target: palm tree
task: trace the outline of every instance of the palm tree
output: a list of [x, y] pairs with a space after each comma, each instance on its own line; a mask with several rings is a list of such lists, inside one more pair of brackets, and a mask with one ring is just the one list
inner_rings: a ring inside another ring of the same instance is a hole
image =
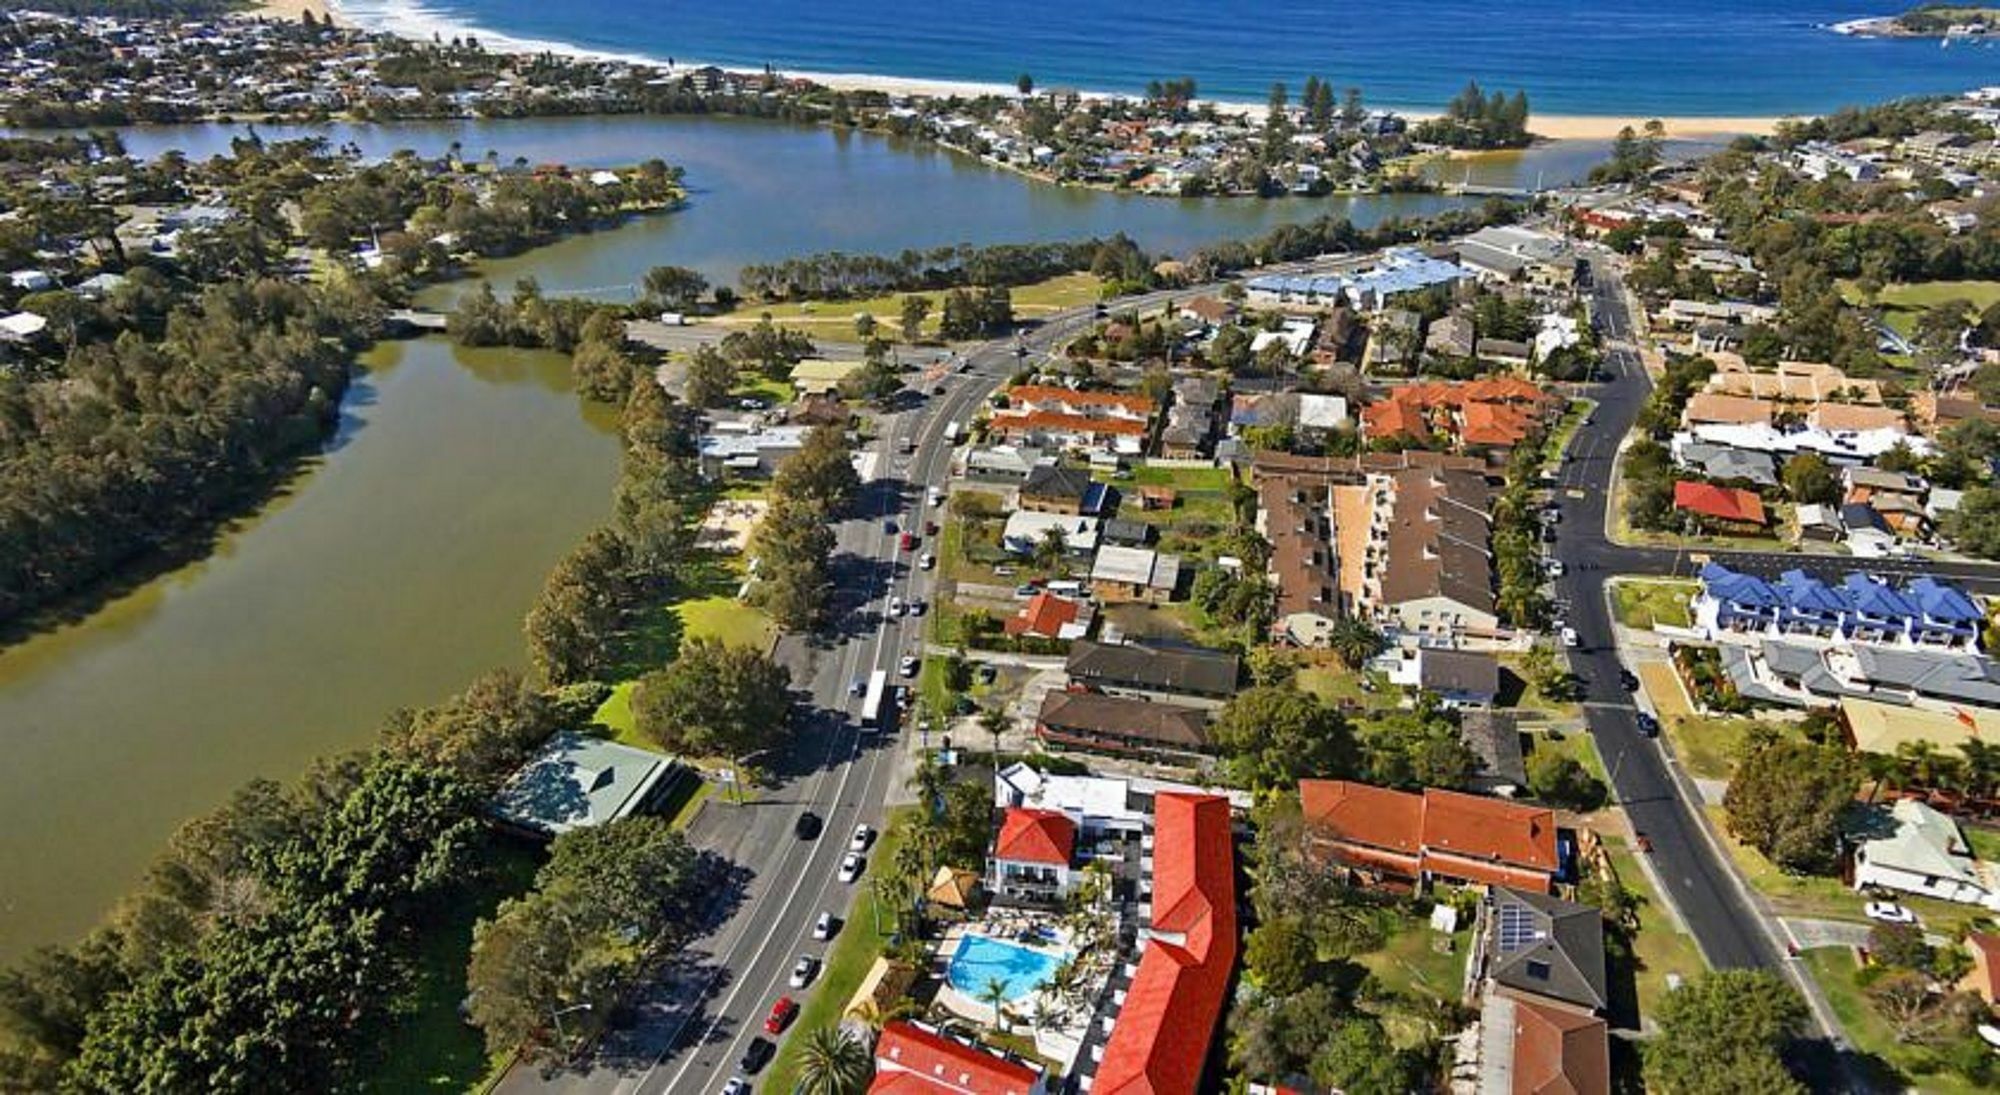
[[949, 779], [943, 767], [937, 763], [933, 757], [925, 755], [908, 781], [909, 788], [917, 793], [919, 799], [927, 808], [927, 813], [934, 815], [941, 804]]
[[989, 978], [978, 994], [979, 1000], [993, 1008], [995, 1017], [994, 1026], [1003, 1035], [1007, 1033], [1007, 1019], [1004, 1006], [1008, 996], [1008, 984], [998, 976]]
[[872, 1062], [867, 1046], [841, 1028], [828, 1026], [808, 1031], [802, 1043], [796, 1091], [808, 1095], [858, 1095], [865, 1090], [872, 1075]]
[[1329, 635], [1329, 646], [1342, 663], [1352, 669], [1359, 669], [1384, 648], [1385, 641], [1380, 631], [1358, 616], [1342, 615], [1336, 621]]
[[1000, 768], [1000, 745], [1001, 737], [1011, 722], [1003, 709], [996, 707], [983, 708], [978, 718], [978, 724], [992, 737], [992, 757], [994, 772], [998, 772]]

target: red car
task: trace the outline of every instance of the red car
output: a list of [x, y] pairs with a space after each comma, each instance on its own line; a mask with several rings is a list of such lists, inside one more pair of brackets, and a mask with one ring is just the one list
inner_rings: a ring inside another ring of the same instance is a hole
[[914, 549], [916, 545], [916, 537], [910, 532], [905, 531], [900, 535], [900, 548], [904, 551], [909, 551]]
[[799, 1006], [787, 995], [777, 1000], [764, 1023], [764, 1028], [767, 1033], [777, 1035], [782, 1033], [799, 1012]]

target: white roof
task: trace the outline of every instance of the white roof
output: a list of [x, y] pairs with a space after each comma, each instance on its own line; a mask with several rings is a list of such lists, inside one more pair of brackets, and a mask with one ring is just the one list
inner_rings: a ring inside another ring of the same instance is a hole
[[1314, 393], [1299, 393], [1297, 425], [1301, 428], [1313, 428], [1330, 429], [1345, 425], [1349, 420], [1349, 409], [1345, 397]]
[[31, 312], [19, 312], [0, 318], [0, 332], [12, 338], [26, 338], [39, 333], [45, 329], [48, 321], [45, 317]]
[[1179, 560], [1177, 556], [1161, 554], [1152, 549], [1114, 545], [1107, 545], [1099, 549], [1091, 571], [1091, 580], [1170, 588], [1178, 582]]
[[1002, 534], [1003, 545], [1014, 551], [1030, 551], [1044, 539], [1049, 528], [1057, 528], [1063, 532], [1067, 548], [1078, 553], [1095, 550], [1098, 542], [1100, 522], [1096, 518], [1065, 514], [1020, 510], [1009, 515]]

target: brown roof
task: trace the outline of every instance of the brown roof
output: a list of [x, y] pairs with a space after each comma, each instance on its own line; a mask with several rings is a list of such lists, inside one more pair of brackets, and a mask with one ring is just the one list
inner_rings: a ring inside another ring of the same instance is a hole
[[1531, 1001], [1514, 996], [1515, 1015], [1512, 1071], [1514, 1095], [1608, 1095], [1611, 1087], [1606, 1021], [1598, 1017]]
[[1975, 990], [1990, 1003], [2000, 1002], [2000, 935], [1983, 932], [1970, 932], [1966, 938], [1966, 944], [1978, 960], [1961, 983], [1970, 983]]
[[1429, 788], [1424, 791], [1422, 840], [1426, 850], [1439, 850], [1554, 871], [1558, 865], [1555, 842], [1556, 826], [1552, 810], [1453, 791]]
[[1807, 415], [1812, 424], [1829, 431], [1896, 429], [1905, 426], [1904, 412], [1892, 407], [1845, 403], [1820, 403]]
[[1493, 613], [1495, 605], [1490, 540], [1491, 491], [1482, 476], [1462, 471], [1411, 471], [1393, 475], [1386, 569], [1382, 579], [1381, 603], [1392, 606], [1415, 600], [1441, 596], [1483, 613]]
[[1115, 735], [1142, 739], [1181, 748], [1198, 749], [1206, 747], [1209, 740], [1207, 732], [1208, 714], [1204, 710], [1093, 693], [1055, 690], [1046, 695], [1037, 717], [1038, 724], [1053, 730]]
[[[1303, 816], [1333, 840], [1361, 848], [1368, 865], [1410, 871], [1414, 868], [1452, 877], [1546, 890], [1558, 863], [1555, 816], [1551, 810], [1429, 787], [1419, 794], [1346, 781], [1301, 780], [1300, 789]], [[1368, 855], [1369, 848], [1386, 854]]]
[[1265, 535], [1272, 548], [1268, 566], [1277, 584], [1277, 611], [1280, 617], [1306, 612], [1333, 615], [1340, 603], [1333, 542], [1335, 528], [1331, 515], [1331, 488], [1322, 476], [1265, 476], [1257, 481], [1261, 509], [1265, 516]]
[[1719, 424], [1761, 424], [1770, 422], [1777, 406], [1770, 401], [1701, 390], [1689, 398], [1682, 419], [1688, 424], [1714, 423]]

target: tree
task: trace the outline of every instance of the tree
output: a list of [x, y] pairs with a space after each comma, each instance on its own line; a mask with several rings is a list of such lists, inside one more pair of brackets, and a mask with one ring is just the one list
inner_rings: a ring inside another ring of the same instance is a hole
[[1319, 965], [1314, 938], [1298, 916], [1279, 916], [1261, 922], [1247, 936], [1245, 942], [1245, 959], [1250, 976], [1262, 991], [1279, 996], [1289, 996], [1301, 991], [1311, 982]]
[[561, 716], [551, 699], [514, 671], [497, 670], [481, 676], [458, 695], [440, 705], [420, 711], [400, 709], [387, 716], [379, 738], [385, 753], [452, 772], [476, 787], [495, 789], [517, 768], [528, 752], [546, 740], [560, 725]]
[[664, 265], [651, 268], [643, 277], [642, 287], [648, 301], [667, 311], [684, 313], [693, 310], [709, 286], [707, 279], [699, 273], [686, 267]]
[[714, 638], [700, 637], [685, 641], [676, 659], [666, 667], [641, 677], [630, 700], [636, 726], [643, 735], [671, 750], [698, 756], [721, 756], [737, 760], [778, 745], [787, 735], [792, 700], [790, 671], [753, 647], [728, 645]]
[[1818, 453], [1806, 452], [1792, 456], [1785, 462], [1782, 472], [1782, 481], [1788, 494], [1794, 502], [1801, 504], [1830, 504], [1838, 502], [1840, 495], [1839, 481], [1830, 463]]
[[806, 1032], [800, 1047], [798, 1092], [802, 1095], [858, 1095], [866, 1089], [873, 1072], [873, 1062], [867, 1046], [837, 1026], [821, 1026]]
[[1322, 1043], [1312, 1057], [1310, 1073], [1315, 1082], [1351, 1095], [1400, 1095], [1420, 1088], [1418, 1070], [1409, 1054], [1394, 1049], [1381, 1023], [1365, 1014], [1340, 1021], [1331, 1038]]
[[1007, 1033], [1007, 1023], [1006, 1004], [1009, 994], [1009, 984], [999, 976], [989, 977], [977, 994], [981, 1002], [987, 1004], [994, 1012], [993, 1026], [1001, 1035]]
[[1036, 567], [1055, 573], [1061, 571], [1068, 552], [1067, 536], [1062, 528], [1057, 526], [1050, 526], [1044, 530], [1042, 537], [1035, 543], [1032, 553], [1032, 559]]
[[899, 315], [901, 332], [904, 341], [913, 344], [921, 341], [923, 324], [931, 310], [931, 301], [926, 295], [910, 294], [901, 298]]
[[722, 404], [738, 383], [738, 368], [711, 345], [704, 344], [696, 348], [689, 358], [684, 389], [686, 401], [696, 407], [714, 407]]
[[578, 344], [572, 356], [572, 371], [579, 389], [587, 397], [604, 403], [621, 404], [637, 378], [635, 364], [616, 341], [604, 340], [586, 340]]
[[1882, 965], [1905, 970], [1928, 971], [1933, 957], [1932, 949], [1925, 940], [1923, 929], [1913, 924], [1876, 923], [1869, 927], [1867, 946], [1871, 959]]
[[750, 550], [759, 565], [756, 585], [752, 588], [753, 599], [783, 628], [797, 631], [810, 630], [821, 622], [829, 600], [830, 582], [827, 566], [837, 542], [824, 509], [810, 499], [777, 493], [751, 538]]
[[1301, 778], [1337, 776], [1353, 772], [1357, 755], [1352, 730], [1345, 718], [1311, 694], [1289, 685], [1256, 687], [1240, 692], [1217, 714], [1211, 736], [1224, 753], [1229, 770], [1237, 781], [1261, 788], [1293, 785]]
[[1605, 787], [1574, 758], [1549, 748], [1537, 748], [1530, 755], [1526, 766], [1530, 789], [1538, 799], [1577, 810], [1590, 810], [1604, 804]]
[[1673, 1095], [1708, 1092], [1803, 1092], [1804, 1088], [1786, 1073], [1778, 1054], [1803, 1031], [1807, 1016], [1804, 1002], [1775, 974], [1760, 970], [1720, 970], [1701, 974], [1665, 998], [1656, 1015], [1660, 1033], [1644, 1046], [1644, 1075], [1648, 1089]]
[[1344, 613], [1336, 619], [1328, 635], [1328, 646], [1348, 669], [1358, 670], [1386, 648], [1387, 640], [1381, 631], [1361, 617]]
[[1984, 559], [2000, 559], [2000, 490], [1980, 485], [1967, 491], [1957, 509], [1947, 514], [1943, 523], [1943, 532], [1962, 551]]
[[536, 886], [541, 891], [558, 894], [571, 915], [643, 940], [687, 925], [695, 913], [691, 902], [698, 884], [697, 854], [668, 818], [640, 815], [568, 831], [551, 842], [549, 860], [537, 871]]
[[773, 478], [772, 493], [809, 502], [830, 515], [838, 515], [850, 504], [861, 488], [844, 428], [838, 424], [826, 423], [814, 427], [807, 432], [799, 449], [780, 464]]
[[1018, 93], [1024, 97], [1032, 94], [1035, 86], [1034, 78], [1030, 74], [1023, 72], [1017, 76], [1015, 84]]
[[1858, 779], [1851, 757], [1840, 749], [1799, 741], [1774, 740], [1749, 753], [1739, 762], [1724, 799], [1729, 832], [1769, 857], [1779, 868], [1796, 873], [1826, 873], [1838, 863], [1840, 817], [1852, 802]]

